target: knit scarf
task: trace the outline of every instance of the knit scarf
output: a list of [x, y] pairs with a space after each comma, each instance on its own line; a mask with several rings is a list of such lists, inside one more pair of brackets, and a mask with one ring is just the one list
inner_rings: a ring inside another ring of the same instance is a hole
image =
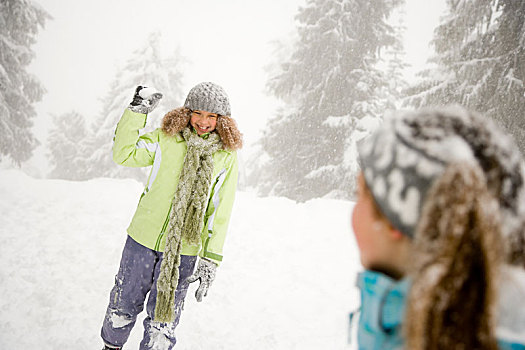
[[181, 131], [183, 137], [187, 144], [187, 149], [182, 170], [180, 174], [179, 181], [172, 203], [166, 240], [166, 244], [157, 285], [157, 294], [155, 312], [155, 321], [162, 322], [173, 322], [175, 314], [174, 306], [175, 302], [175, 293], [178, 283], [179, 276], [180, 254], [183, 240], [191, 245], [198, 245], [200, 241], [209, 188], [210, 188], [213, 170], [212, 154], [223, 146], [217, 133], [212, 133], [205, 139], [193, 132], [187, 127]]

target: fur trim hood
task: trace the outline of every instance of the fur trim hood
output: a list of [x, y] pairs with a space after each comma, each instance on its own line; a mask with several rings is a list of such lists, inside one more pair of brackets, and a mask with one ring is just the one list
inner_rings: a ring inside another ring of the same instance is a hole
[[[220, 115], [217, 121], [216, 130], [219, 135], [225, 149], [231, 151], [237, 150], [242, 148], [242, 135], [238, 129], [235, 120], [229, 116], [224, 116]], [[179, 107], [165, 114], [163, 118], [161, 128], [167, 135], [174, 136], [182, 131], [189, 124], [191, 115], [191, 110], [184, 107]]]

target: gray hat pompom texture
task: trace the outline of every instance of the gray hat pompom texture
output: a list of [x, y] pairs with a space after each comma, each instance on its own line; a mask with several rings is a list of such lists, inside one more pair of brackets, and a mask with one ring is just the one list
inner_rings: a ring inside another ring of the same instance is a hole
[[384, 123], [370, 136], [359, 143], [358, 148], [360, 161], [365, 181], [381, 211], [397, 229], [413, 238], [427, 194], [435, 180], [443, 174], [449, 164], [455, 163], [476, 165], [482, 170], [489, 185], [499, 183], [499, 193], [493, 193], [499, 202], [504, 224], [503, 233], [510, 234], [521, 226], [525, 208], [524, 168], [520, 152], [510, 137], [505, 134], [490, 120], [459, 107], [450, 107], [439, 109], [425, 109], [417, 111], [400, 111], [385, 117]]
[[220, 86], [212, 82], [203, 82], [193, 87], [188, 94], [183, 107], [193, 110], [199, 110], [226, 116], [231, 116], [231, 111], [229, 99], [224, 89]]

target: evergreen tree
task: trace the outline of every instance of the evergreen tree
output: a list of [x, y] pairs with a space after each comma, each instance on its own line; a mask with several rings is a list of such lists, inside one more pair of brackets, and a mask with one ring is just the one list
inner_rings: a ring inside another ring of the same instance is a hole
[[83, 140], [86, 136], [86, 131], [85, 120], [83, 116], [76, 112], [70, 112], [57, 116], [53, 116], [53, 127], [50, 131], [48, 137], [48, 145], [49, 151], [47, 155], [50, 162], [53, 168], [48, 177], [69, 180], [86, 180], [86, 174], [79, 170], [83, 163], [82, 152], [79, 152], [79, 142]]
[[144, 181], [145, 173], [142, 169], [122, 167], [114, 163], [112, 159], [112, 147], [115, 128], [124, 110], [130, 103], [136, 86], [140, 85], [152, 87], [163, 93], [164, 97], [154, 112], [148, 116], [147, 131], [160, 126], [160, 120], [166, 112], [183, 104], [182, 81], [182, 75], [179, 70], [183, 60], [177, 52], [167, 59], [161, 57], [159, 51], [159, 33], [152, 33], [144, 46], [135, 51], [127, 63], [117, 74], [106, 96], [102, 99], [103, 107], [99, 117], [94, 119], [88, 134], [81, 147], [85, 158], [83, 171], [88, 178], [99, 177], [129, 177]]
[[[386, 47], [385, 51], [381, 58], [385, 67], [380, 70], [385, 71], [386, 75], [389, 79], [385, 94], [390, 98], [389, 105], [397, 107], [401, 105], [401, 101], [404, 96], [404, 91], [409, 87], [403, 76], [403, 72], [410, 66], [406, 62], [406, 55], [401, 41], [397, 40], [390, 46]], [[403, 16], [405, 16], [405, 11], [399, 11], [399, 23], [393, 27], [395, 37], [401, 38], [406, 29], [403, 23]]]
[[435, 64], [434, 68], [421, 72], [422, 81], [407, 90], [410, 97], [404, 103], [416, 107], [458, 103], [495, 119], [502, 127], [513, 135], [523, 153], [525, 149], [525, 2], [512, 0], [449, 0], [447, 14], [436, 29], [433, 44], [436, 54], [431, 61]]
[[51, 18], [46, 11], [29, 0], [1, 0], [0, 5], [0, 160], [7, 157], [18, 164], [30, 158], [34, 149], [38, 143], [31, 131], [33, 123], [32, 119], [37, 115], [32, 104], [41, 100], [44, 90], [35, 76], [29, 74], [26, 70], [35, 55], [31, 48], [36, 41], [36, 36], [40, 28], [44, 27], [45, 21]]
[[356, 140], [365, 136], [372, 124], [378, 124], [385, 109], [391, 107], [390, 77], [378, 69], [381, 48], [396, 44], [393, 28], [387, 23], [388, 15], [403, 1], [397, 0], [308, 0], [305, 7], [300, 8], [297, 17], [299, 39], [290, 58], [281, 64], [281, 71], [271, 78], [268, 85], [271, 92], [286, 103], [286, 107], [278, 112], [269, 122], [261, 143], [267, 162], [260, 167], [261, 172], [258, 177], [260, 193], [280, 195], [302, 201], [310, 198], [328, 195], [347, 199], [355, 186], [354, 178], [358, 170], [355, 147]]

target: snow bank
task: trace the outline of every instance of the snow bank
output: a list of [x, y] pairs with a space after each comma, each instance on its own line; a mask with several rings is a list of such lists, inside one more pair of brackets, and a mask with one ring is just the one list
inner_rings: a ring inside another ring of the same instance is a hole
[[[225, 257], [207, 298], [198, 304], [193, 297], [196, 285], [191, 287], [178, 330], [179, 349], [345, 349], [347, 336], [347, 313], [358, 306], [358, 292], [354, 285], [356, 272], [361, 269], [356, 248], [350, 232], [350, 218], [352, 203], [338, 200], [314, 200], [300, 204], [281, 198], [258, 198], [253, 193], [238, 192], [224, 253]], [[56, 349], [60, 348], [97, 349], [101, 347], [99, 331], [126, 236], [125, 232], [143, 187], [133, 180], [98, 179], [85, 182], [72, 182], [57, 180], [36, 180], [14, 170], [0, 170], [0, 229], [2, 240], [0, 247], [0, 308], [3, 316], [0, 322], [0, 349]], [[137, 349], [141, 338], [143, 313], [137, 322], [126, 348]]]

